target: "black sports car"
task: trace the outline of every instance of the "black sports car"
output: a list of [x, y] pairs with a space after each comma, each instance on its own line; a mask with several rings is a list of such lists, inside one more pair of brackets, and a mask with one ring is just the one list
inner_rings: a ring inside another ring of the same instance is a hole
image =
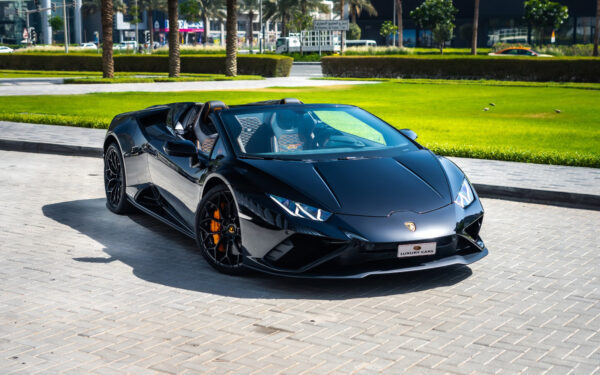
[[363, 277], [373, 274], [393, 273], [472, 263], [486, 256], [488, 252], [479, 236], [483, 215], [483, 208], [473, 188], [461, 170], [447, 159], [437, 156], [416, 142], [416, 134], [408, 129], [398, 130], [366, 111], [350, 105], [304, 104], [294, 98], [228, 107], [220, 101], [175, 103], [117, 115], [112, 122], [104, 142], [105, 186], [108, 208], [115, 213], [125, 213], [134, 207], [155, 217], [196, 240], [202, 254], [211, 265], [221, 272], [237, 274], [249, 269], [290, 276], [313, 277]]

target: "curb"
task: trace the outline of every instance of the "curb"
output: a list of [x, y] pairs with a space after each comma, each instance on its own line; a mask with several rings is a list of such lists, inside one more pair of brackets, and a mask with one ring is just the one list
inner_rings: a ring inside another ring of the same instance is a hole
[[103, 149], [100, 147], [94, 147], [47, 143], [39, 142], [34, 142], [15, 140], [0, 139], [0, 150], [42, 153], [73, 156], [96, 157], [103, 157]]
[[321, 63], [322, 62], [293, 62], [293, 65], [319, 65], [320, 67]]
[[600, 196], [596, 195], [566, 192], [542, 190], [503, 186], [480, 184], [473, 183], [474, 187], [480, 197], [508, 200], [521, 202], [542, 204], [581, 209], [600, 210]]
[[[600, 196], [587, 194], [532, 189], [473, 183], [474, 187], [480, 197], [557, 206], [581, 209], [600, 210]], [[96, 157], [103, 157], [103, 149], [100, 147], [96, 147], [56, 144], [15, 140], [0, 139], [0, 150], [42, 153], [73, 156]]]

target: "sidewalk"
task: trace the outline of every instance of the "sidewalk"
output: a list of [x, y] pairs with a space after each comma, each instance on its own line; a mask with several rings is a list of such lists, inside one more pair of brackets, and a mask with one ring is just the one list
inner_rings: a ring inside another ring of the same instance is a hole
[[380, 82], [367, 81], [321, 80], [311, 80], [310, 77], [317, 77], [322, 75], [318, 72], [319, 68], [315, 70], [313, 65], [308, 67], [301, 67], [302, 70], [289, 77], [267, 78], [259, 80], [213, 81], [179, 82], [144, 83], [96, 84], [63, 84], [63, 78], [26, 79], [20, 78], [0, 79], [0, 96], [47, 95], [67, 95], [112, 92], [166, 92], [199, 91], [243, 90], [273, 87], [313, 87], [366, 84], [376, 84]]
[[[449, 157], [466, 173], [480, 195], [486, 197], [559, 205], [600, 210], [600, 169], [522, 163]], [[102, 153], [102, 146], [106, 130], [61, 126], [6, 122], [0, 121], [0, 149], [100, 157]]]

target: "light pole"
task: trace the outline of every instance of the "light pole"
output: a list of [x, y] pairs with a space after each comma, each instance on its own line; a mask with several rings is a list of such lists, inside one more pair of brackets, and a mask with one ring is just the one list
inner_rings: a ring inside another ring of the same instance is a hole
[[[396, 0], [393, 0], [393, 25], [396, 26]], [[393, 33], [392, 46], [396, 47], [396, 32]], [[386, 43], [387, 45], [387, 40]]]
[[259, 54], [263, 54], [264, 35], [263, 24], [263, 17], [262, 0], [260, 0], [259, 3], [259, 15], [260, 29], [259, 48]]
[[64, 21], [65, 47], [65, 52], [67, 55], [69, 51], [68, 47], [69, 43], [69, 38], [67, 12], [66, 2], [67, 1], [63, 0], [63, 17]]
[[137, 53], [139, 43], [138, 38], [139, 28], [138, 30], [139, 24], [139, 18], [138, 20], [139, 13], [138, 4], [138, 0], [135, 0], [135, 9], [136, 13], [134, 17], [134, 21], [136, 22], [135, 27], [135, 40], [136, 42], [135, 49], [134, 53]]

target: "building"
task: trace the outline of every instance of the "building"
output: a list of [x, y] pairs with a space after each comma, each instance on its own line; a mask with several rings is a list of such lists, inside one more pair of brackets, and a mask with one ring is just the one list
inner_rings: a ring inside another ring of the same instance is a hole
[[[517, 42], [527, 42], [528, 26], [523, 20], [524, 8], [524, 0], [481, 0], [480, 4], [478, 42], [479, 47], [486, 47], [498, 41]], [[596, 0], [553, 0], [569, 7], [569, 18], [556, 32], [556, 41], [560, 44], [593, 43], [596, 8]], [[378, 34], [383, 21], [394, 19], [394, 0], [371, 0], [379, 15], [372, 18], [363, 12], [356, 22], [362, 29], [362, 39], [372, 39], [377, 41], [378, 45], [383, 45], [387, 42]], [[453, 4], [459, 11], [456, 16], [454, 36], [451, 42], [451, 47], [470, 47], [471, 42], [474, 0], [453, 0]], [[431, 42], [430, 32], [419, 29], [410, 17], [410, 12], [421, 4], [424, 0], [402, 0], [403, 6], [403, 38], [405, 46], [414, 46], [431, 47]]]

